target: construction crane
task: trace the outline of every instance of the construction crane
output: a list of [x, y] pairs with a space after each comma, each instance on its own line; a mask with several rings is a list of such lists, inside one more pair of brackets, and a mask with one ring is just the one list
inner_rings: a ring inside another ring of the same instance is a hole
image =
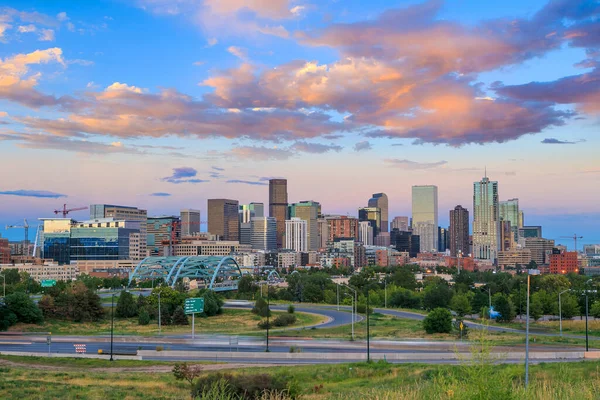
[[583, 236], [577, 236], [577, 234], [572, 235], [574, 236], [560, 236], [560, 238], [573, 239], [574, 241], [575, 251], [577, 251], [577, 240], [583, 238]]
[[61, 213], [63, 216], [63, 218], [66, 218], [69, 213], [75, 211], [87, 210], [87, 207], [79, 207], [67, 209], [67, 205], [65, 204], [63, 204], [63, 209], [56, 209], [52, 212], [57, 215]]
[[24, 245], [27, 245], [29, 238], [29, 234], [28, 229], [29, 231], [29, 225], [27, 221], [27, 219], [22, 220], [24, 221], [23, 225], [6, 225], [5, 229], [22, 228], [24, 229], [24, 236], [25, 240], [24, 241]]

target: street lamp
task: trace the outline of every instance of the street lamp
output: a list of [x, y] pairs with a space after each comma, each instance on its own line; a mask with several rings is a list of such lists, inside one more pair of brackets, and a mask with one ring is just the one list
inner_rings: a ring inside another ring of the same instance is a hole
[[352, 340], [356, 339], [355, 338], [354, 331], [354, 324], [356, 319], [357, 301], [357, 291], [349, 286], [344, 284], [340, 284], [353, 292], [354, 292], [354, 298], [352, 314]]
[[530, 308], [530, 281], [531, 275], [539, 275], [540, 271], [536, 269], [529, 269], [527, 279], [527, 298], [526, 335], [526, 345], [525, 368], [525, 386], [527, 389], [529, 378], [528, 374], [529, 372], [529, 330]]
[[270, 298], [269, 287], [269, 283], [268, 278], [266, 282], [267, 288], [267, 304], [268, 302], [267, 311], [267, 318], [266, 337], [266, 352], [269, 352], [269, 327], [270, 321], [269, 323], [270, 307]]
[[111, 342], [110, 357], [110, 361], [114, 361], [113, 358], [113, 342], [114, 322], [114, 292], [111, 297]]
[[567, 289], [559, 293], [559, 318], [560, 334], [561, 338], [563, 336], [562, 329], [562, 312], [561, 295], [567, 292], [571, 289]]
[[386, 274], [384, 281], [384, 308], [388, 309], [387, 308], [387, 276]]
[[158, 295], [158, 329], [159, 337], [161, 334], [161, 295], [160, 297], [161, 293], [159, 290]]

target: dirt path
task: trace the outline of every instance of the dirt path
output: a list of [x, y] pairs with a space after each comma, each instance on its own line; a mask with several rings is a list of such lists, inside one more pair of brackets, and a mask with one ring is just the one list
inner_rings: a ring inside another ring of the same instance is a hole
[[[86, 367], [85, 370], [90, 372], [113, 373], [169, 373], [173, 370], [173, 365], [154, 365], [156, 366], [132, 367]], [[0, 366], [24, 368], [37, 370], [56, 371], [81, 371], [81, 366], [70, 366], [66, 367], [54, 365], [26, 363], [15, 362], [3, 359], [0, 359]], [[270, 367], [276, 365], [260, 364], [226, 364], [201, 364], [204, 371], [214, 371], [231, 369], [265, 367]]]

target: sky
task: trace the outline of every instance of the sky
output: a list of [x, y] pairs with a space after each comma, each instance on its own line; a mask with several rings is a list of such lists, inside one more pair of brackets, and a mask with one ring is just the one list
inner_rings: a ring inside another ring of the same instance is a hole
[[[397, 215], [411, 215], [411, 185], [437, 185], [439, 189], [439, 221], [447, 226], [449, 210], [459, 203], [472, 212], [473, 183], [486, 175], [499, 183], [500, 200], [519, 198], [526, 225], [542, 225], [544, 236], [570, 246], [573, 242], [560, 236], [582, 235], [581, 243], [600, 243], [600, 133], [600, 3], [596, 0], [519, 1], [487, 2], [476, 0], [418, 1], [300, 0], [113, 0], [88, 2], [8, 0], [0, 10], [0, 224], [37, 223], [37, 218], [53, 216], [54, 209], [104, 203], [140, 206], [153, 215], [177, 214], [181, 208], [199, 208], [205, 221], [207, 198], [234, 198], [243, 203], [268, 201], [268, 177], [288, 178], [289, 201], [313, 200], [321, 202], [324, 213], [356, 215], [358, 207], [365, 206], [372, 193], [384, 192], [389, 196], [390, 221]], [[17, 240], [24, 236], [21, 229], [0, 230], [2, 236]], [[87, 211], [72, 212], [74, 219], [87, 219]]]

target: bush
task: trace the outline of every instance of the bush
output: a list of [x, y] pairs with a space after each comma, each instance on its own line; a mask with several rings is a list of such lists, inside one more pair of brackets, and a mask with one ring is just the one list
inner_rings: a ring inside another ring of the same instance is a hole
[[6, 330], [17, 322], [17, 317], [7, 306], [3, 305], [0, 304], [0, 331], [4, 331]]
[[452, 299], [450, 303], [451, 309], [456, 312], [459, 317], [463, 317], [468, 314], [471, 314], [472, 309], [471, 304], [469, 298], [466, 294], [456, 294]]
[[287, 309], [287, 312], [290, 314], [294, 314], [295, 310], [295, 307], [294, 306], [290, 304]]
[[139, 313], [138, 320], [138, 324], [141, 325], [148, 325], [150, 321], [150, 316], [146, 308], [142, 308]]
[[299, 396], [300, 392], [298, 384], [293, 378], [279, 374], [275, 375], [263, 374], [243, 374], [235, 375], [228, 373], [215, 373], [204, 377], [196, 383], [192, 394], [194, 398], [201, 397], [208, 392], [219, 382], [226, 382], [232, 393], [240, 399], [260, 399], [265, 392], [286, 393], [291, 399], [295, 399]]
[[429, 313], [423, 321], [423, 326], [425, 330], [428, 334], [439, 333], [447, 333], [451, 332], [452, 328], [452, 316], [449, 310], [442, 308], [436, 308]]
[[281, 314], [274, 319], [273, 324], [276, 327], [284, 327], [286, 326], [293, 325], [297, 320], [296, 316], [292, 314]]
[[273, 326], [273, 322], [271, 321], [267, 322], [267, 320], [262, 320], [256, 325], [260, 328], [258, 329], [265, 329], [265, 331], [268, 327], [270, 330]]
[[218, 295], [215, 292], [207, 290], [202, 295], [204, 298], [204, 313], [207, 317], [218, 315], [222, 313], [223, 299]]
[[119, 318], [129, 318], [137, 316], [138, 312], [137, 304], [133, 297], [131, 293], [123, 290], [120, 294], [115, 311], [115, 315]]
[[[359, 303], [356, 308], [356, 312], [359, 314], [366, 314], [366, 304], [362, 303], [363, 304]], [[371, 307], [369, 307], [369, 314], [372, 314], [373, 312], [373, 308]]]
[[511, 301], [509, 297], [499, 293], [499, 294], [494, 295], [493, 300], [494, 310], [501, 314], [496, 318], [498, 322], [509, 322], [513, 320], [516, 315], [514, 306]]
[[5, 297], [5, 303], [8, 308], [16, 317], [18, 322], [30, 323], [35, 324], [43, 322], [43, 316], [42, 312], [29, 296], [25, 293], [21, 292], [17, 292]]
[[421, 309], [421, 298], [413, 291], [405, 289], [400, 289], [394, 292], [393, 292], [389, 302], [392, 307], [406, 308], [415, 309]]
[[268, 304], [262, 297], [258, 297], [252, 310], [252, 313], [256, 314], [262, 317], [266, 317], [271, 315], [271, 313], [269, 309]]
[[184, 311], [183, 307], [178, 307], [175, 311], [172, 318], [172, 324], [175, 325], [188, 325], [189, 323], [188, 318]]
[[590, 309], [589, 314], [596, 318], [600, 318], [600, 300], [593, 303]]

